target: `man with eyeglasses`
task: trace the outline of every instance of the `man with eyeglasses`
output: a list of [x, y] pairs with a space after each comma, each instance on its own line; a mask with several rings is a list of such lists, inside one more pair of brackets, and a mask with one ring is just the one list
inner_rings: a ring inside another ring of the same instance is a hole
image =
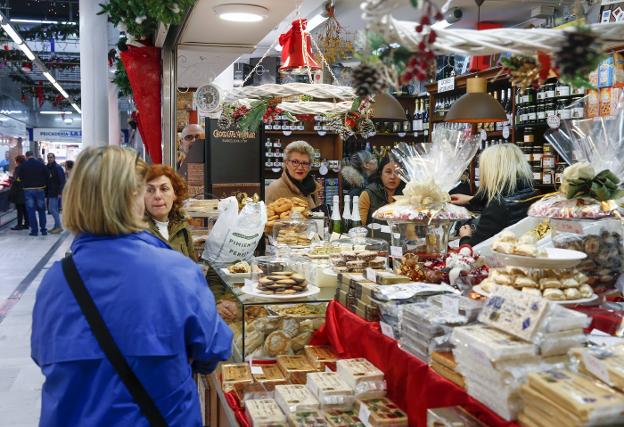
[[267, 190], [265, 203], [269, 204], [282, 197], [287, 198], [298, 197], [307, 200], [309, 209], [317, 208], [320, 203], [318, 194], [320, 186], [315, 180], [311, 172], [314, 155], [314, 150], [306, 141], [294, 141], [287, 146], [284, 151], [284, 170], [281, 177], [270, 185]]
[[47, 154], [48, 184], [47, 190], [48, 210], [54, 220], [54, 227], [50, 231], [51, 234], [58, 234], [63, 231], [61, 224], [59, 212], [60, 208], [60, 199], [65, 183], [65, 174], [62, 168], [55, 160], [55, 156], [52, 152]]
[[182, 129], [181, 137], [178, 148], [178, 169], [180, 169], [189, 153], [191, 147], [194, 142], [204, 137], [204, 131], [202, 127], [196, 124], [189, 124]]

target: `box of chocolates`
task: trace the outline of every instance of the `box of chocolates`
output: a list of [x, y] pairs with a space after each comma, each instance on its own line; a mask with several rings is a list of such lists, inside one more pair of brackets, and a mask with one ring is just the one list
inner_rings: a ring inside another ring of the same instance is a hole
[[253, 427], [284, 427], [288, 426], [286, 417], [279, 407], [276, 401], [272, 399], [260, 399], [256, 400], [247, 400], [245, 407], [247, 417]]
[[277, 358], [277, 363], [284, 375], [288, 383], [297, 384], [305, 384], [307, 374], [311, 372], [315, 372], [316, 370], [308, 360], [306, 356], [302, 355], [293, 356], [287, 355], [279, 355]]
[[373, 427], [408, 427], [408, 419], [406, 414], [393, 402], [386, 398], [359, 399], [356, 403], [356, 409], [362, 422]]

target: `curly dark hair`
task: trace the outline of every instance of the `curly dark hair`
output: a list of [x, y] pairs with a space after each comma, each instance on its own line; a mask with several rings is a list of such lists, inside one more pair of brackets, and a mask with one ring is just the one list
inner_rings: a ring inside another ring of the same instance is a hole
[[146, 177], [146, 183], [162, 176], [165, 176], [170, 179], [176, 198], [173, 203], [172, 208], [169, 214], [169, 218], [172, 219], [176, 217], [182, 217], [183, 215], [181, 211], [184, 200], [188, 198], [187, 189], [187, 185], [184, 179], [169, 166], [161, 164], [154, 164], [149, 166]]

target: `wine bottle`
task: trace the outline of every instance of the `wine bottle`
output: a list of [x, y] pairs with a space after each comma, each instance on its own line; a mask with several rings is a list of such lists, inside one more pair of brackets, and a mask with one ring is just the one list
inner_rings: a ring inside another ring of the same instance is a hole
[[339, 195], [333, 196], [333, 201], [331, 221], [330, 228], [332, 233], [341, 234], [342, 224], [340, 213], [339, 202]]
[[419, 104], [420, 102], [417, 98], [415, 101], [414, 111], [414, 115], [412, 117], [412, 130], [413, 132], [417, 132], [419, 130], [418, 123], [419, 116], [420, 112], [420, 108]]
[[349, 195], [345, 195], [344, 198], [344, 204], [342, 218], [342, 232], [347, 234], [351, 227], [351, 211], [350, 213], [351, 205], [351, 199]]
[[353, 200], [353, 208], [351, 218], [351, 228], [360, 227], [362, 226], [362, 222], [360, 217], [359, 208], [359, 197], [354, 195]]

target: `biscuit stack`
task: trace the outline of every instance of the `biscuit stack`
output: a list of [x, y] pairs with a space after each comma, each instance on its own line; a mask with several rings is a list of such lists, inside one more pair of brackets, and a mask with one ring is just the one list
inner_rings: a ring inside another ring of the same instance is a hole
[[307, 289], [307, 283], [304, 276], [288, 271], [282, 272], [274, 272], [267, 276], [260, 278], [258, 282], [258, 289], [261, 293], [268, 294], [295, 294], [303, 292]]
[[305, 223], [289, 225], [283, 228], [279, 229], [276, 239], [277, 243], [284, 244], [291, 246], [310, 246], [311, 240], [306, 232], [307, 232], [307, 227]]
[[379, 256], [377, 251], [368, 250], [354, 251], [341, 251], [340, 253], [332, 254], [330, 258], [337, 272], [363, 273], [367, 268], [380, 269], [385, 269], [386, 265], [386, 258]]
[[494, 290], [496, 286], [506, 286], [515, 288], [523, 292], [541, 296], [550, 300], [556, 301], [563, 300], [575, 300], [585, 298], [590, 298], [593, 294], [593, 289], [587, 283], [588, 279], [587, 276], [577, 270], [526, 269], [517, 267], [511, 267], [509, 266], [505, 268], [491, 269], [489, 277], [481, 283], [481, 288], [486, 292], [490, 293]]
[[267, 205], [267, 220], [268, 218], [267, 227], [269, 228], [273, 226], [276, 220], [290, 219], [293, 212], [298, 212], [304, 216], [308, 216], [308, 204], [306, 200], [296, 197], [291, 198], [281, 198]]
[[536, 247], [537, 240], [534, 234], [530, 233], [518, 238], [516, 236], [513, 232], [506, 230], [501, 233], [497, 239], [492, 245], [492, 250], [499, 253], [533, 257], [546, 257], [547, 255], [546, 250]]

